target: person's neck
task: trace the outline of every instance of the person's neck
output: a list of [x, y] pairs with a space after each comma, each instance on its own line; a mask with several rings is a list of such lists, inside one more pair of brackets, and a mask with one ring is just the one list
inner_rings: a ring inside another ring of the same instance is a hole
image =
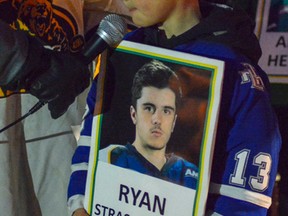
[[158, 170], [161, 170], [166, 162], [165, 152], [164, 155], [162, 151], [160, 154], [160, 150], [157, 155], [157, 152], [153, 152], [153, 154], [146, 155], [146, 157], [143, 155], [146, 159], [156, 167], [157, 167]]
[[165, 149], [166, 148], [159, 150], [152, 149], [148, 147], [144, 148], [134, 143], [132, 144], [141, 155], [152, 164], [160, 171], [166, 162]]
[[177, 36], [182, 34], [187, 31], [200, 22], [201, 16], [199, 5], [195, 5], [192, 3], [194, 5], [187, 6], [188, 5], [183, 6], [183, 5], [177, 7], [167, 20], [160, 25], [158, 29], [164, 30], [165, 34], [168, 39], [172, 37], [173, 36]]

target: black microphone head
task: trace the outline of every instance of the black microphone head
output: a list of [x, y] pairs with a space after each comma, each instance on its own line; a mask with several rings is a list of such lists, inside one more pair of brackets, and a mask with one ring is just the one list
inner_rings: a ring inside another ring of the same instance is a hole
[[119, 44], [123, 38], [127, 31], [127, 26], [125, 20], [121, 16], [114, 14], [109, 14], [101, 21], [97, 30], [97, 34], [111, 47], [113, 47]]

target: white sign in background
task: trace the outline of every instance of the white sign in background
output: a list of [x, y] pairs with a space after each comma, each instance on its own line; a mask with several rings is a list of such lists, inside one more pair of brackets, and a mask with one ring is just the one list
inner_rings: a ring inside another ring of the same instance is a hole
[[256, 21], [256, 25], [255, 32], [259, 39], [262, 50], [262, 56], [260, 59], [259, 64], [263, 70], [267, 73], [271, 82], [276, 83], [288, 83], [288, 32], [267, 31], [269, 16], [271, 0], [259, 0]]

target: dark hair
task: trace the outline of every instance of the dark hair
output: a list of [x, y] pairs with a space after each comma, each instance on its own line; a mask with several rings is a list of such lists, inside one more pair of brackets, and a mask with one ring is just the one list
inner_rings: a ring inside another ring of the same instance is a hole
[[133, 82], [131, 91], [132, 95], [132, 104], [136, 110], [136, 103], [138, 99], [142, 97], [142, 91], [143, 87], [153, 87], [161, 89], [169, 87], [175, 94], [176, 98], [176, 107], [179, 105], [180, 99], [182, 96], [182, 92], [179, 79], [175, 72], [172, 69], [165, 65], [161, 62], [157, 60], [153, 60], [143, 65], [135, 74]]

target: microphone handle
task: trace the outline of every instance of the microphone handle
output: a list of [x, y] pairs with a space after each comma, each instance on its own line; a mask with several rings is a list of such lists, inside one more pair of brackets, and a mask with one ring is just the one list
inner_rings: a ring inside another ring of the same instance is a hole
[[83, 58], [86, 60], [84, 60], [86, 64], [90, 64], [94, 59], [106, 49], [109, 47], [108, 43], [107, 43], [96, 33], [95, 33], [84, 46], [84, 47], [81, 53], [80, 54], [85, 57]]

